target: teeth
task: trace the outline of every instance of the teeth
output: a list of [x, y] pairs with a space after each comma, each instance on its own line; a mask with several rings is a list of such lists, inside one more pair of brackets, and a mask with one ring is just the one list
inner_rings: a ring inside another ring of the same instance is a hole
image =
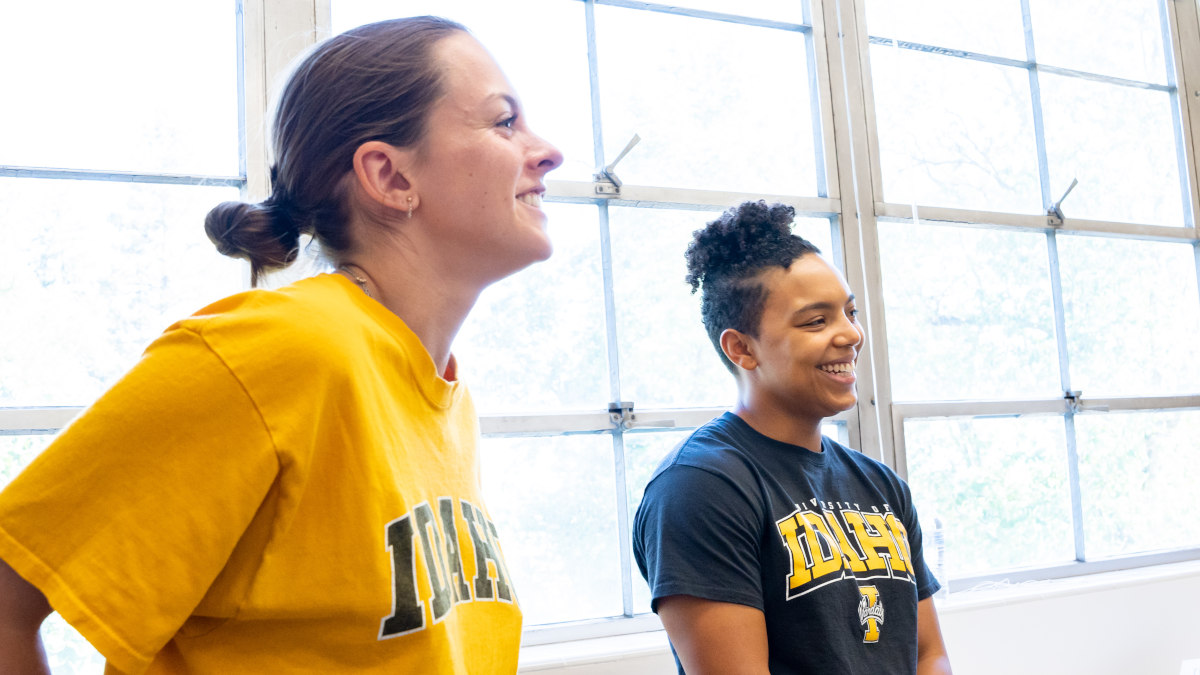
[[845, 374], [854, 372], [855, 368], [854, 363], [840, 363], [838, 364], [831, 364], [820, 366], [820, 369], [826, 372]]
[[541, 208], [542, 200], [541, 195], [533, 192], [518, 195], [517, 199], [527, 204], [537, 208]]

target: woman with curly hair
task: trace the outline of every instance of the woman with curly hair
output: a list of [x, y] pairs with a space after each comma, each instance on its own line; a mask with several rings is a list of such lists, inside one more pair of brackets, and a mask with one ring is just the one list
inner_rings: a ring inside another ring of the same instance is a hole
[[866, 335], [858, 323], [855, 299], [844, 279], [809, 242], [791, 233], [792, 207], [759, 201], [740, 204], [697, 232], [687, 250], [688, 283], [702, 294], [702, 320], [717, 352], [738, 383], [736, 408], [699, 428], [665, 458], [650, 480], [633, 525], [635, 556], [672, 645], [680, 673], [809, 673], [813, 674], [948, 673], [950, 669], [931, 596], [939, 586], [923, 562], [921, 532], [908, 487], [891, 469], [820, 434], [821, 421], [856, 405], [855, 366]]
[[311, 236], [335, 270], [274, 290], [254, 290], [219, 301], [170, 327], [118, 383], [75, 421], [0, 496], [0, 673], [46, 672], [37, 628], [53, 607], [106, 657], [110, 671], [133, 673], [515, 673], [522, 617], [500, 548], [498, 530], [483, 505], [477, 452], [478, 420], [450, 347], [483, 287], [551, 255], [542, 202], [545, 174], [563, 162], [557, 149], [531, 131], [515, 91], [491, 56], [461, 25], [434, 17], [410, 17], [361, 26], [319, 44], [299, 63], [282, 93], [274, 121], [272, 194], [262, 203], [227, 202], [211, 210], [204, 227], [220, 253], [249, 260], [252, 279], [294, 261], [303, 235]]

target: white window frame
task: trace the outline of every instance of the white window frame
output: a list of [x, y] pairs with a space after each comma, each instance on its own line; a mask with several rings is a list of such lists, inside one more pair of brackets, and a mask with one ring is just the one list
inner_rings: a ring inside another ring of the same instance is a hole
[[[1197, 225], [1198, 199], [1196, 129], [1200, 129], [1200, 24], [1196, 3], [1163, 0], [1164, 53], [1168, 64], [1168, 84], [1154, 85], [1038, 64], [1033, 55], [1029, 0], [1021, 0], [1025, 27], [1027, 59], [1021, 61], [959, 51], [953, 57], [1027, 69], [1030, 80], [1042, 195], [1047, 215], [1031, 215], [885, 202], [867, 45], [874, 42], [923, 51], [933, 51], [932, 46], [869, 38], [865, 18], [867, 0], [838, 0], [844, 33], [854, 37], [846, 42], [845, 62], [853, 65], [847, 80], [851, 144], [856, 159], [869, 167], [869, 174], [854, 175], [863, 209], [859, 232], [864, 257], [876, 263], [865, 277], [868, 298], [883, 298], [877, 220], [882, 218], [952, 223], [1011, 232], [1041, 232], [1046, 236], [1053, 291], [1057, 348], [1063, 398], [1049, 399], [906, 402], [895, 400], [887, 384], [876, 390], [881, 410], [888, 410], [891, 443], [884, 443], [884, 460], [907, 479], [904, 421], [915, 419], [1059, 414], [1066, 421], [1067, 457], [1076, 563], [1031, 567], [949, 579], [950, 588], [970, 588], [985, 582], [1042, 580], [1200, 559], [1200, 547], [1095, 560], [1089, 559], [1083, 535], [1083, 516], [1073, 418], [1089, 411], [1175, 411], [1200, 409], [1200, 395], [1125, 397], [1089, 397], [1071, 387], [1057, 249], [1058, 232], [1126, 239], [1191, 243], [1195, 256], [1197, 277], [1200, 281], [1200, 229]], [[1167, 92], [1175, 110], [1177, 152], [1185, 221], [1184, 228], [1050, 216], [1050, 208], [1060, 196], [1050, 193], [1038, 78], [1039, 71]], [[886, 374], [886, 316], [881, 302], [873, 302], [866, 311], [875, 339], [874, 348]]]

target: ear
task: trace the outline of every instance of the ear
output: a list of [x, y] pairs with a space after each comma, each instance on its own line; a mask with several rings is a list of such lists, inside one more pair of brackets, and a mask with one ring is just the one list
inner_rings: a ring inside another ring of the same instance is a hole
[[412, 152], [381, 141], [369, 141], [357, 147], [353, 159], [353, 166], [356, 179], [363, 195], [379, 205], [400, 212], [406, 212], [416, 204], [415, 188], [407, 176], [414, 160]]
[[752, 352], [751, 338], [737, 330], [730, 328], [723, 331], [720, 337], [721, 348], [728, 359], [742, 370], [753, 370], [758, 366], [757, 361]]

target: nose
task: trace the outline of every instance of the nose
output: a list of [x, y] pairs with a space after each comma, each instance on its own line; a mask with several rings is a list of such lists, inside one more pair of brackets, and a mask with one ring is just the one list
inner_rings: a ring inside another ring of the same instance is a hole
[[865, 340], [865, 333], [857, 320], [847, 316], [843, 316], [839, 322], [838, 331], [835, 339], [838, 346], [852, 346], [860, 349]]
[[530, 163], [535, 170], [543, 174], [547, 173], [560, 166], [564, 162], [564, 157], [557, 147], [536, 134], [530, 134], [533, 136], [532, 151], [530, 155]]

